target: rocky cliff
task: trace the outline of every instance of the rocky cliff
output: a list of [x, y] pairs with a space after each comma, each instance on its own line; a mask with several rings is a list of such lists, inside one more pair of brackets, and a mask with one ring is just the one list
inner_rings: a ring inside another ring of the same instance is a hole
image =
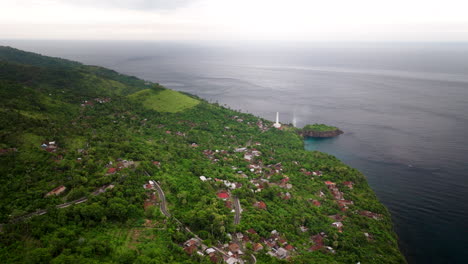
[[304, 137], [316, 137], [323, 138], [330, 137], [334, 137], [344, 133], [344, 132], [339, 129], [335, 129], [337, 130], [326, 131], [322, 131], [304, 130], [299, 132], [300, 135]]

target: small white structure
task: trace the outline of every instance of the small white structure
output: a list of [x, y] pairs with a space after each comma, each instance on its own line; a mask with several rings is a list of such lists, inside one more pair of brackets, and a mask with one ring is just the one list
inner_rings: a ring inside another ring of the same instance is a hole
[[238, 152], [243, 152], [247, 150], [247, 148], [245, 147], [240, 147], [242, 148], [237, 148], [233, 151]]
[[214, 253], [215, 251], [216, 250], [212, 248], [208, 248], [208, 250], [207, 248], [205, 252], [208, 254]]
[[277, 128], [278, 130], [281, 126], [281, 124], [279, 122], [279, 112], [277, 112], [276, 115], [276, 121], [273, 125], [273, 127]]
[[342, 228], [343, 226], [342, 222], [336, 222], [332, 223], [332, 225], [333, 226], [337, 228]]
[[207, 181], [207, 178], [204, 176], [200, 176], [200, 178], [199, 176], [200, 180], [205, 181]]

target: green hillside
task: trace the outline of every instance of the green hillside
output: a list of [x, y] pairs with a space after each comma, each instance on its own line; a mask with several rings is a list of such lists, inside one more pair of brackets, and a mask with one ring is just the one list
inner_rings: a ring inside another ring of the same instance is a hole
[[[389, 213], [378, 200], [361, 173], [325, 153], [305, 151], [303, 141], [293, 128], [285, 126], [282, 130], [272, 128], [272, 122], [207, 102], [199, 98], [169, 90], [159, 85], [99, 67], [29, 53], [6, 47], [0, 47], [0, 221], [0, 259], [5, 263], [220, 263], [231, 254], [235, 260], [247, 263], [314, 263], [406, 263], [399, 250]], [[146, 186], [150, 180], [159, 183]]]
[[160, 112], [168, 112], [173, 113], [182, 111], [193, 107], [199, 104], [199, 100], [193, 98], [178, 92], [171, 90], [163, 89], [165, 90], [148, 89], [144, 89], [146, 90], [139, 91], [129, 96], [133, 101], [141, 103], [145, 108], [154, 110]]

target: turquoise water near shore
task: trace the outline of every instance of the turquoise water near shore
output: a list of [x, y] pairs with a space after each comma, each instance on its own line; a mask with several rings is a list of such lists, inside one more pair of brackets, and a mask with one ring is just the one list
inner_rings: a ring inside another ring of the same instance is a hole
[[272, 120], [279, 110], [281, 123], [295, 122], [299, 127], [309, 123], [323, 123], [339, 127], [346, 133], [331, 139], [306, 139], [306, 149], [319, 150], [336, 156], [347, 164], [362, 171], [378, 197], [390, 210], [400, 242], [400, 246], [410, 264], [448, 263], [463, 264], [468, 260], [468, 141], [466, 134], [468, 129], [468, 43], [326, 43], [283, 46], [238, 44], [232, 45], [142, 42], [87, 41], [0, 41], [2, 45], [8, 44], [19, 48], [106, 67], [165, 85], [169, 88], [195, 94], [202, 98]]

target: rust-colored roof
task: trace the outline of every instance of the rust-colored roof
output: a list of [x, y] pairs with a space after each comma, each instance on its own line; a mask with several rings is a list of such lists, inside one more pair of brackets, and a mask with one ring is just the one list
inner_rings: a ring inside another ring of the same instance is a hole
[[240, 248], [238, 244], [236, 243], [231, 243], [229, 246], [229, 250], [234, 253], [238, 252]]
[[266, 209], [267, 207], [267, 206], [263, 201], [259, 201], [255, 203], [254, 206], [260, 209]]
[[222, 199], [226, 199], [230, 197], [228, 193], [226, 192], [221, 192], [217, 194], [218, 197]]
[[253, 249], [254, 251], [258, 251], [263, 249], [263, 245], [259, 243], [257, 243], [253, 245]]
[[187, 254], [191, 255], [195, 252], [197, 248], [196, 245], [190, 245], [192, 246], [185, 247], [184, 250]]
[[314, 204], [316, 206], [321, 206], [321, 203], [317, 200], [312, 200], [312, 204]]

